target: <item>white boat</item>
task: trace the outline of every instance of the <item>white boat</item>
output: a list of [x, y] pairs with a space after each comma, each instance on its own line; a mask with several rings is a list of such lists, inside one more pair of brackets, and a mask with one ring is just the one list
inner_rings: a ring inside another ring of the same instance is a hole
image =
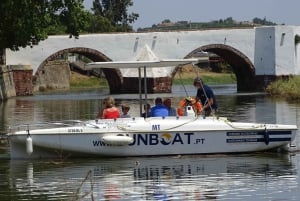
[[35, 158], [60, 157], [63, 155], [76, 157], [85, 155], [106, 157], [111, 156], [117, 157], [132, 156], [147, 156], [170, 155], [198, 154], [233, 153], [254, 152], [280, 148], [284, 148], [294, 140], [297, 128], [293, 125], [265, 124], [229, 122], [226, 118], [208, 117], [188, 117], [152, 117], [144, 119], [140, 117], [136, 118], [121, 118], [113, 120], [96, 120], [77, 122], [72, 126], [67, 126], [43, 129], [27, 129], [15, 132], [9, 134], [10, 148], [10, 152], [11, 158]]
[[[140, 117], [111, 119], [100, 119], [85, 121], [76, 121], [71, 124], [53, 124], [57, 127], [45, 128], [33, 128], [29, 125], [24, 130], [13, 131], [8, 134], [10, 145], [10, 155], [12, 159], [25, 158], [39, 158], [92, 156], [111, 157], [142, 156], [176, 155], [197, 154], [235, 153], [254, 152], [276, 149], [286, 149], [289, 144], [294, 140], [297, 129], [297, 125], [287, 125], [256, 123], [230, 122], [227, 118], [198, 116], [191, 112], [187, 116], [167, 117], [156, 117], [144, 118]], [[197, 61], [196, 59], [184, 59], [180, 60], [144, 61], [132, 62], [98, 62], [89, 64], [91, 68], [100, 67], [105, 68], [134, 67], [138, 69], [152, 67], [174, 66]], [[140, 93], [141, 108], [142, 106], [142, 98]]]

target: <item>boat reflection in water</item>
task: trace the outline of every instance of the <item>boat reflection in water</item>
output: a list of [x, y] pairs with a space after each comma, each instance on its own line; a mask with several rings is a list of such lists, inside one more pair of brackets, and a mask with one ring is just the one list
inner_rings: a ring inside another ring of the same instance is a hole
[[169, 157], [112, 158], [106, 159], [68, 160], [62, 163], [43, 161], [27, 161], [11, 160], [10, 171], [10, 186], [24, 198], [38, 198], [64, 200], [133, 200], [219, 200], [233, 198], [244, 200], [251, 196], [252, 200], [256, 198], [260, 200], [275, 198], [288, 197], [293, 192], [297, 192], [297, 172], [289, 154], [284, 154], [266, 153], [268, 154], [251, 155], [247, 154], [239, 155], [224, 155]]

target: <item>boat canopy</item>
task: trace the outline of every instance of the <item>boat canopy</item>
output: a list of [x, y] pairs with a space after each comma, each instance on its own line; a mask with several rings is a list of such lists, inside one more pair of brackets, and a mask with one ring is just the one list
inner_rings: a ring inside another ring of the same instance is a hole
[[85, 67], [86, 69], [103, 68], [155, 68], [168, 67], [181, 65], [185, 65], [191, 63], [195, 64], [200, 62], [201, 59], [197, 58], [191, 58], [189, 59], [167, 59], [151, 61], [122, 61], [102, 62], [94, 62], [86, 64]]
[[142, 80], [141, 69], [143, 69], [144, 73], [143, 77], [145, 78], [144, 81], [144, 104], [147, 104], [147, 76], [146, 69], [149, 68], [156, 68], [176, 66], [189, 64], [191, 63], [195, 64], [199, 63], [201, 59], [197, 58], [192, 58], [188, 59], [165, 59], [161, 60], [143, 61], [123, 61], [101, 62], [94, 62], [86, 64], [85, 67], [86, 69], [105, 68], [117, 69], [124, 68], [133, 68], [138, 69], [139, 79], [139, 91], [140, 113], [142, 113], [142, 106], [143, 102], [142, 91]]

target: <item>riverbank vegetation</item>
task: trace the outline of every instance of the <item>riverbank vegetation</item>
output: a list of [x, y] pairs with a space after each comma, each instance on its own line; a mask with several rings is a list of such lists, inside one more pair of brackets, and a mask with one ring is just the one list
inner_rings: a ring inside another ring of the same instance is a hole
[[[182, 72], [176, 74], [173, 80], [173, 84], [176, 85], [184, 84], [185, 85], [190, 85], [193, 83], [193, 79], [198, 76], [206, 83], [210, 85], [229, 84], [236, 84], [236, 76], [232, 73], [218, 73], [202, 70], [197, 73], [193, 72]], [[295, 76], [289, 79], [285, 78], [279, 79], [271, 83], [266, 89], [267, 94], [274, 97], [278, 98], [282, 98], [288, 100], [300, 100], [300, 76]], [[82, 75], [78, 73], [72, 72], [70, 80], [70, 89], [81, 89], [85, 88], [89, 89], [94, 88], [109, 88], [106, 78], [99, 78], [94, 76], [90, 76]]]
[[273, 82], [266, 88], [266, 92], [271, 96], [283, 98], [289, 100], [299, 100], [300, 98], [300, 76], [293, 76], [295, 77], [287, 78], [282, 78], [277, 80]]
[[188, 67], [186, 68], [185, 68], [181, 71], [176, 73], [173, 80], [173, 85], [177, 85], [181, 84], [188, 85], [193, 83], [194, 78], [199, 77], [204, 81], [204, 83], [211, 85], [226, 84], [236, 84], [236, 77], [234, 73], [232, 72], [227, 71], [223, 72], [212, 72], [214, 71], [198, 68], [196, 72], [194, 69]]
[[88, 76], [80, 74], [76, 72], [71, 72], [70, 81], [70, 87], [71, 89], [82, 88], [108, 88], [108, 84], [106, 78], [100, 78], [93, 76]]
[[[173, 84], [176, 85], [184, 84], [185, 85], [189, 85], [193, 84], [193, 81], [195, 77], [199, 76], [206, 83], [210, 85], [225, 84], [234, 84], [236, 83], [236, 79], [234, 74], [232, 73], [216, 73], [208, 71], [202, 71], [198, 73], [198, 75], [194, 72], [185, 72], [177, 73], [174, 78], [173, 80]], [[106, 78], [99, 78], [94, 76], [90, 76], [82, 75], [78, 73], [74, 72], [71, 73], [70, 83], [70, 87], [71, 89], [84, 88], [109, 88]]]

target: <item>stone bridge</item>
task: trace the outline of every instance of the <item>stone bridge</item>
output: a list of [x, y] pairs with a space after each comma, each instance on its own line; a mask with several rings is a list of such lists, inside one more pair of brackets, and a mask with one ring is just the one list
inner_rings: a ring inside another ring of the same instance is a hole
[[[273, 26], [271, 27], [262, 27], [250, 29], [226, 29], [216, 30], [194, 31], [162, 32], [98, 34], [81, 35], [79, 39], [69, 38], [69, 36], [51, 36], [46, 41], [41, 41], [39, 45], [30, 47], [23, 48], [19, 51], [15, 52], [8, 50], [6, 51], [7, 59], [7, 65], [31, 65], [35, 76], [41, 76], [47, 63], [70, 53], [76, 53], [84, 56], [95, 62], [100, 61], [125, 61], [135, 59], [140, 50], [146, 45], [150, 47], [157, 57], [161, 59], [174, 59], [189, 58], [194, 56], [201, 51], [214, 53], [218, 55], [231, 65], [237, 79], [237, 91], [251, 91], [263, 88], [267, 84], [272, 80], [279, 76], [299, 75], [300, 69], [300, 51], [299, 46], [295, 41], [296, 36], [300, 34], [300, 27], [290, 26]], [[102, 69], [108, 81], [111, 93], [117, 93], [128, 92], [136, 78], [128, 79], [120, 69]], [[174, 67], [166, 75], [153, 77], [149, 80], [151, 88], [148, 92], [170, 92], [172, 83], [172, 79], [177, 72], [178, 68]], [[162, 83], [169, 85], [166, 89], [160, 90], [162, 88], [156, 86]]]

